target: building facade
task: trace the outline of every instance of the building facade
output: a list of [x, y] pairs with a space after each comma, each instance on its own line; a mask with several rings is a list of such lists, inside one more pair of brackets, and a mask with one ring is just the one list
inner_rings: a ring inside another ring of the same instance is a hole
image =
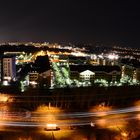
[[76, 79], [80, 81], [92, 81], [92, 82], [97, 79], [104, 79], [108, 81], [108, 82], [112, 82], [119, 81], [121, 77], [121, 70], [119, 66], [101, 66], [85, 65], [73, 65], [71, 66], [70, 67], [70, 78], [72, 79]]
[[16, 68], [15, 57], [13, 56], [4, 56], [2, 60], [2, 79], [4, 80], [11, 81], [11, 80], [15, 81], [16, 79]]

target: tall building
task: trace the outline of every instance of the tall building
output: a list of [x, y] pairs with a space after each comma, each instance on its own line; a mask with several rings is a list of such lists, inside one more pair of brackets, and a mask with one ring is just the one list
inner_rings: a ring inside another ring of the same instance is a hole
[[3, 80], [12, 81], [10, 80], [15, 80], [16, 78], [16, 70], [15, 57], [13, 56], [4, 56], [2, 62], [3, 67], [1, 68], [3, 68], [2, 71], [3, 73], [2, 74]]

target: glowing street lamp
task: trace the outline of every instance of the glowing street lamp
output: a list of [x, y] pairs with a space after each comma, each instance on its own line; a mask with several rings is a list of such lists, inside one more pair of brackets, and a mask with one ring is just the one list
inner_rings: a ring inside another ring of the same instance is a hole
[[5, 95], [0, 95], [0, 102], [7, 102], [9, 97]]
[[128, 137], [128, 133], [124, 132], [121, 132], [121, 135], [126, 138]]

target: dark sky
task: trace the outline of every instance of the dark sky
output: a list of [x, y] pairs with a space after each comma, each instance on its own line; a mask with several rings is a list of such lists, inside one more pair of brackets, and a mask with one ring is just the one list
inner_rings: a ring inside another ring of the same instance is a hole
[[119, 45], [120, 44], [125, 46], [140, 47], [140, 6], [137, 0], [90, 0], [6, 0], [1, 0], [0, 7], [0, 42], [19, 41], [32, 41], [39, 42], [37, 41], [56, 42], [70, 42], [75, 43], [79, 42], [92, 43], [97, 42], [110, 43]]

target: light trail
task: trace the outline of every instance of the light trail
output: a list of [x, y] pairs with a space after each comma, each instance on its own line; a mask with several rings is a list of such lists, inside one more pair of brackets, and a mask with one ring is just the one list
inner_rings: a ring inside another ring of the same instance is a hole
[[[19, 127], [40, 128], [46, 128], [46, 124], [51, 123], [52, 123], [56, 124], [59, 128], [74, 129], [76, 128], [74, 127], [80, 128], [84, 128], [85, 126], [92, 127], [100, 125], [103, 122], [101, 121], [105, 122], [106, 125], [111, 126], [116, 126], [125, 122], [123, 121], [127, 122], [131, 120], [137, 119], [138, 112], [135, 115], [132, 110], [139, 111], [139, 108], [137, 107], [132, 107], [128, 108], [119, 110], [107, 111], [109, 115], [111, 114], [111, 115], [111, 116], [104, 116], [100, 117], [90, 118], [91, 117], [91, 113], [72, 113], [66, 114], [68, 113], [59, 114], [53, 117], [65, 115], [66, 117], [63, 121], [63, 119], [61, 120], [56, 118], [55, 120], [50, 120], [44, 119], [41, 117], [43, 116], [45, 118], [49, 116], [52, 116], [52, 113], [51, 115], [47, 115], [46, 116], [47, 112], [44, 116], [42, 112], [40, 115], [39, 113], [31, 113], [31, 117], [27, 118], [26, 115], [26, 113], [25, 112], [23, 117], [22, 114], [20, 117], [19, 112], [14, 112], [8, 113], [12, 116], [13, 115], [9, 120], [5, 117], [5, 120], [1, 120], [0, 122], [0, 126], [4, 126], [5, 128], [3, 129], [6, 129], [6, 127]], [[69, 119], [68, 117], [69, 115], [73, 116], [73, 119]], [[121, 117], [122, 112], [126, 112], [126, 114]], [[117, 112], [121, 112], [114, 115], [114, 114], [112, 115], [112, 114]], [[82, 115], [84, 114], [84, 116], [83, 115], [81, 119], [81, 115], [79, 118], [79, 114]], [[94, 115], [96, 116], [97, 111]], [[127, 114], [128, 112], [132, 114]], [[89, 117], [88, 119], [86, 118]], [[41, 114], [43, 115], [41, 116]], [[76, 115], [78, 114], [78, 116]], [[36, 118], [35, 116], [36, 114]], [[85, 116], [85, 118], [83, 117]]]
[[[3, 126], [11, 126], [20, 127], [18, 126], [25, 127], [46, 127], [46, 124], [48, 123], [42, 123], [38, 122], [40, 123], [26, 122], [19, 122], [10, 121], [6, 122], [0, 122], [0, 125]], [[92, 123], [90, 122], [81, 121], [81, 124], [80, 122], [70, 123], [57, 123], [58, 126], [78, 126], [89, 125]]]
[[[113, 122], [119, 123], [123, 123], [125, 121], [135, 120], [138, 119], [138, 115], [140, 111], [140, 106], [134, 106], [132, 107], [125, 108], [119, 109], [115, 109], [107, 111], [86, 112], [82, 112], [66, 113], [56, 113], [44, 112], [40, 113], [38, 112], [20, 111], [21, 112], [0, 111], [0, 126], [20, 127], [43, 127], [45, 128], [47, 123], [53, 123], [58, 124], [56, 125], [60, 127], [87, 126], [91, 126], [91, 122], [93, 126], [97, 124], [102, 122], [103, 119], [107, 125], [113, 125]], [[52, 117], [52, 115], [54, 119], [49, 119], [51, 120], [47, 119]]]
[[[25, 122], [19, 121], [21, 122], [17, 121], [19, 122], [13, 121], [0, 121], [0, 126], [7, 126], [22, 127], [44, 127], [45, 129], [47, 122]], [[65, 127], [70, 126], [91, 126], [91, 123], [96, 124], [96, 122], [101, 121], [99, 120], [103, 120], [99, 118], [95, 120], [93, 121], [95, 122], [89, 121], [91, 120], [87, 121], [80, 120], [76, 122], [56, 122], [58, 121], [54, 122], [58, 125], [56, 126], [67, 126]], [[136, 116], [121, 118], [119, 118], [119, 115], [118, 117], [114, 119], [115, 118], [105, 118], [106, 122], [107, 123], [111, 122], [112, 123], [116, 121], [121, 123], [121, 121], [125, 121], [132, 120], [137, 118]]]
[[61, 113], [57, 114], [53, 113], [46, 113], [48, 112], [44, 113], [32, 113], [33, 115], [33, 117], [38, 117], [38, 116], [42, 117], [49, 116], [49, 114], [53, 115], [57, 117], [75, 117], [73, 118], [78, 117], [76, 118], [85, 117], [92, 117], [96, 116], [94, 117], [105, 116], [109, 115], [122, 114], [135, 112], [139, 112], [140, 110], [140, 106], [135, 106], [137, 107], [132, 107], [120, 109], [116, 109], [107, 111], [99, 111], [88, 113], [90, 112], [84, 112], [68, 113]]
[[[19, 117], [24, 118], [28, 118], [28, 115], [29, 115], [31, 119], [36, 118], [43, 118], [48, 117], [53, 115], [54, 117], [58, 117], [59, 119], [63, 118], [61, 119], [74, 118], [81, 118], [96, 117], [112, 115], [123, 114], [130, 113], [139, 112], [140, 110], [140, 106], [134, 106], [136, 107], [132, 107], [120, 109], [116, 109], [107, 111], [103, 111], [89, 112], [83, 112], [67, 113], [56, 113], [46, 112], [48, 111], [40, 113], [36, 112], [29, 112], [28, 113], [24, 111], [23, 113], [23, 111], [19, 112], [2, 111], [0, 111], [0, 116], [2, 116], [6, 118], [10, 117], [13, 118]], [[30, 113], [30, 116], [29, 114]]]

